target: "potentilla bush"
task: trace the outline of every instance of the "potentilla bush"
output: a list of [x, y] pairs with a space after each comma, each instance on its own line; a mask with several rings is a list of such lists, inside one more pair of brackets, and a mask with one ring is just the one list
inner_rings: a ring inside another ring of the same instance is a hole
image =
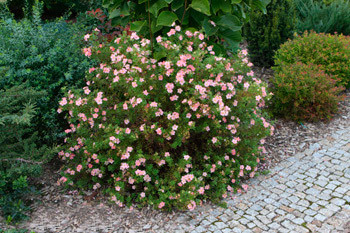
[[297, 120], [316, 121], [330, 119], [338, 109], [338, 102], [344, 98], [339, 95], [344, 89], [343, 87], [337, 87], [335, 82], [339, 81], [333, 76], [326, 74], [320, 67], [320, 65], [308, 64], [297, 62], [296, 64], [280, 66], [272, 81], [273, 87], [272, 108], [275, 114], [282, 116], [288, 119]]
[[278, 71], [281, 67], [299, 62], [306, 63], [312, 63], [320, 66], [320, 67], [325, 73], [333, 76], [339, 80], [336, 84], [350, 88], [350, 36], [324, 34], [322, 33], [318, 34], [314, 32], [306, 32], [302, 35], [295, 38], [284, 43], [276, 53], [275, 58], [275, 63], [276, 67], [274, 69]]
[[244, 50], [231, 60], [215, 56], [211, 46], [207, 45], [205, 36], [200, 32], [182, 32], [180, 26], [170, 29], [167, 37], [157, 37], [156, 49], [167, 49], [167, 58], [159, 61], [152, 59], [149, 40], [140, 38], [134, 32], [129, 36], [125, 34], [110, 43], [101, 43], [96, 41], [96, 33], [84, 37], [91, 44], [84, 49], [85, 55], [100, 60], [100, 65], [89, 70], [86, 85], [82, 90], [70, 90], [60, 102], [59, 112], [68, 112], [67, 118], [71, 127], [65, 131], [69, 136], [59, 155], [66, 163], [63, 175], [59, 182], [81, 188], [100, 189], [111, 195], [111, 200], [121, 206], [134, 203], [152, 205], [160, 209], [169, 209], [173, 207], [192, 210], [204, 199], [218, 200], [232, 192], [248, 188], [239, 180], [247, 176], [253, 177], [256, 173], [258, 164], [264, 151], [264, 137], [272, 133], [273, 128], [264, 117], [261, 109], [269, 95], [266, 91], [265, 84], [255, 78]]

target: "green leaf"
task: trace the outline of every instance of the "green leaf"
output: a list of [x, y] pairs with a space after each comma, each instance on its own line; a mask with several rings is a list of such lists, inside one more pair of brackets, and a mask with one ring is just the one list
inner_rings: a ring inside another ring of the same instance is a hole
[[163, 58], [166, 57], [167, 53], [166, 52], [162, 50], [163, 51], [154, 52], [153, 55], [154, 59], [158, 60], [158, 61]]
[[210, 21], [209, 18], [207, 20], [206, 18], [203, 22], [202, 26], [206, 35], [211, 36], [215, 34], [218, 30], [218, 27], [214, 27], [209, 21]]
[[155, 21], [152, 21], [151, 25], [151, 29], [152, 33], [153, 33], [157, 32], [163, 28], [163, 26], [157, 26]]
[[109, 19], [112, 19], [120, 16], [121, 14], [120, 9], [116, 9], [112, 11], [111, 11], [109, 15]]
[[165, 0], [159, 0], [151, 6], [149, 10], [151, 14], [153, 14], [156, 18], [158, 15], [159, 10], [168, 6], [169, 5], [165, 2], [163, 1]]
[[163, 0], [169, 4], [174, 1], [172, 0]]
[[108, 8], [111, 4], [112, 0], [104, 0], [102, 1], [102, 5], [104, 8]]
[[238, 17], [237, 17], [233, 15], [225, 14], [227, 15], [220, 16], [217, 22], [218, 25], [231, 29], [233, 31], [237, 31], [241, 29], [242, 28], [242, 24]]
[[231, 0], [231, 4], [238, 4], [242, 2], [242, 0]]
[[272, 0], [252, 0], [251, 3], [252, 8], [255, 9], [261, 10], [265, 15], [267, 12], [266, 7], [270, 2]]
[[229, 29], [227, 29], [220, 31], [220, 33], [221, 37], [230, 45], [231, 49], [237, 49], [240, 42], [241, 42], [242, 38], [241, 32], [239, 31], [233, 31]]
[[176, 14], [170, 11], [165, 11], [161, 12], [157, 19], [157, 26], [171, 26], [178, 18]]
[[144, 21], [136, 21], [131, 23], [130, 26], [130, 30], [133, 31], [139, 32], [146, 23], [147, 23], [146, 20], [142, 20]]
[[215, 0], [211, 2], [212, 8], [212, 9], [215, 15], [219, 10], [221, 10], [224, 12], [229, 13], [231, 12], [231, 5], [230, 0]]
[[205, 14], [209, 16], [211, 15], [210, 12], [210, 5], [209, 0], [193, 0], [190, 6], [192, 8], [195, 10]]
[[120, 14], [126, 16], [130, 15], [130, 8], [127, 2], [125, 2], [121, 8], [120, 10]]
[[184, 4], [183, 0], [174, 0], [171, 5], [171, 9], [174, 11], [175, 11], [182, 7]]

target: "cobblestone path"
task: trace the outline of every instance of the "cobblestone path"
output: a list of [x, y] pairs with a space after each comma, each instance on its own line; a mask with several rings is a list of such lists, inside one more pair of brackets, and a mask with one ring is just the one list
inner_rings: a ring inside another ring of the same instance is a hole
[[58, 232], [70, 233], [75, 232], [119, 232], [165, 232], [169, 233], [178, 232], [270, 232], [335, 232], [350, 233], [350, 123], [345, 127], [322, 141], [311, 145], [309, 149], [285, 160], [276, 167], [272, 169], [270, 174], [257, 177], [249, 180], [250, 188], [247, 193], [236, 195], [234, 199], [227, 200], [229, 208], [223, 208], [213, 205], [206, 204], [192, 212], [177, 212], [169, 214], [157, 211], [142, 211], [135, 210], [130, 212], [103, 204], [93, 206], [82, 202], [72, 205], [64, 201], [57, 205], [49, 204], [44, 205], [34, 213], [31, 220], [25, 223], [20, 227], [32, 230], [37, 233]]
[[350, 232], [350, 128], [337, 132], [323, 141], [312, 145], [309, 149], [286, 160], [273, 169], [269, 175], [256, 178], [251, 181], [252, 188], [246, 193], [238, 196], [233, 200], [228, 201], [228, 209], [219, 208], [208, 210], [199, 210], [190, 214], [195, 217], [185, 225], [180, 224], [187, 219], [184, 215], [178, 225], [177, 232], [299, 232]]

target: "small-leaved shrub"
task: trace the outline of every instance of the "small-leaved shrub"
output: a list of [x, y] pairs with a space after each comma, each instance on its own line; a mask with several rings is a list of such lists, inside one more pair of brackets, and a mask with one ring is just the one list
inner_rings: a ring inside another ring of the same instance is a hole
[[152, 205], [158, 208], [168, 209], [175, 207], [182, 209], [193, 209], [204, 199], [218, 200], [231, 192], [248, 188], [242, 183], [241, 178], [255, 175], [263, 150], [264, 137], [272, 133], [273, 128], [264, 117], [261, 109], [269, 95], [266, 91], [265, 84], [255, 78], [244, 50], [232, 60], [215, 56], [212, 46], [207, 46], [205, 35], [199, 32], [181, 32], [181, 27], [177, 26], [168, 32], [168, 37], [157, 37], [155, 49], [160, 48], [167, 49], [167, 58], [160, 61], [151, 58], [150, 41], [144, 38], [140, 38], [134, 33], [130, 36], [124, 34], [111, 43], [96, 43], [96, 35], [86, 35], [85, 39], [93, 44], [84, 49], [85, 55], [93, 57], [100, 61], [100, 65], [90, 69], [85, 87], [81, 90], [71, 90], [60, 102], [59, 112], [67, 112], [70, 128], [65, 131], [70, 136], [59, 155], [67, 163], [60, 182], [82, 188], [99, 189], [111, 195], [111, 200], [121, 206], [135, 203]]
[[343, 86], [350, 87], [350, 37], [341, 35], [322, 34], [318, 34], [314, 32], [305, 32], [304, 34], [286, 42], [276, 53], [275, 58], [275, 70], [279, 71], [282, 67], [293, 64], [297, 62], [308, 63], [312, 63], [320, 66], [321, 69], [338, 80], [338, 84]]
[[31, 20], [25, 19], [17, 21], [8, 14], [0, 19], [0, 71], [5, 69], [4, 78], [0, 80], [0, 90], [25, 83], [39, 91], [44, 90], [48, 93], [37, 100], [38, 113], [32, 123], [36, 128], [45, 143], [57, 143], [57, 140], [61, 137], [62, 127], [67, 127], [62, 124], [63, 119], [60, 119], [56, 111], [58, 106], [57, 102], [62, 96], [61, 89], [68, 86], [82, 86], [86, 70], [91, 66], [91, 62], [81, 54], [82, 42], [81, 37], [85, 34], [85, 30], [78, 25], [68, 24], [62, 20], [46, 23], [41, 20], [41, 5], [37, 2], [33, 11], [33, 16]]
[[273, 65], [274, 63], [273, 57], [277, 49], [290, 38], [292, 38], [295, 30], [295, 12], [293, 2], [292, 0], [272, 0], [267, 7], [267, 14], [256, 10], [252, 11], [249, 22], [244, 27], [244, 35], [247, 41], [250, 59], [255, 65], [269, 67]]
[[308, 64], [297, 62], [298, 63], [284, 65], [279, 68], [272, 80], [272, 83], [274, 87], [272, 91], [274, 94], [271, 100], [273, 111], [276, 115], [279, 115], [291, 120], [314, 121], [330, 119], [335, 112], [336, 114], [338, 107], [338, 103], [343, 97], [338, 95], [344, 90], [344, 88], [336, 86], [336, 79], [326, 73], [321, 69], [320, 65]]

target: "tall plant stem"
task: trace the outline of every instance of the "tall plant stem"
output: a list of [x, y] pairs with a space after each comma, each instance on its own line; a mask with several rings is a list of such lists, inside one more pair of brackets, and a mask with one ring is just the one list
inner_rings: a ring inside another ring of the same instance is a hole
[[182, 28], [183, 21], [185, 16], [187, 5], [187, 0], [185, 0], [184, 9], [183, 15], [182, 16], [181, 23], [180, 24]]
[[150, 35], [151, 47], [151, 51], [153, 55], [153, 35], [151, 25], [151, 20], [150, 9], [149, 11], [150, 7], [150, 0], [148, 0], [148, 13], [149, 29]]

